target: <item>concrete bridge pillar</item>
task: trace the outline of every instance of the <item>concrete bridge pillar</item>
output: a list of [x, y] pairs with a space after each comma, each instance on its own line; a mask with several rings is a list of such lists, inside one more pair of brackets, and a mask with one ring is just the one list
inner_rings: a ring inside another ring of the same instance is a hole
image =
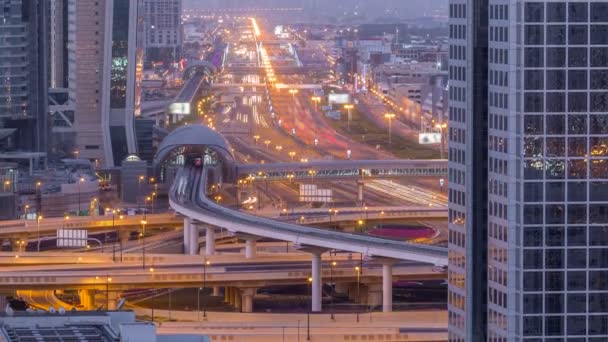
[[311, 312], [322, 312], [322, 264], [321, 255], [328, 250], [320, 247], [312, 246], [301, 246], [299, 249], [305, 252], [312, 254], [311, 275], [312, 281], [310, 282], [311, 290]]
[[258, 290], [255, 288], [243, 288], [242, 290], [241, 288], [242, 300], [242, 312], [246, 313], [250, 313], [253, 312], [253, 298]]
[[392, 312], [393, 287], [393, 279], [392, 277], [393, 265], [399, 261], [393, 259], [383, 258], [379, 258], [379, 260], [382, 264], [382, 302], [383, 312]]
[[357, 195], [357, 199], [359, 203], [363, 203], [364, 197], [364, 182], [362, 181], [357, 181], [358, 191]]
[[131, 235], [131, 231], [127, 230], [123, 230], [119, 231], [119, 236], [118, 236], [120, 243], [120, 248], [122, 249], [126, 248], [127, 245]]
[[190, 239], [191, 235], [190, 233], [192, 222], [193, 221], [189, 218], [184, 218], [183, 229], [184, 252], [184, 254], [189, 254], [190, 246]]
[[92, 289], [83, 289], [85, 290], [80, 290], [78, 291], [80, 303], [86, 311], [87, 310], [95, 310], [95, 296], [96, 290]]
[[220, 296], [220, 287], [218, 286], [213, 286], [213, 293], [212, 295], [216, 297]]
[[215, 227], [209, 226], [206, 227], [205, 249], [205, 255], [208, 256], [215, 254]]
[[110, 311], [116, 310], [119, 299], [119, 293], [115, 291], [108, 291], [110, 292], [106, 292], [107, 298], [107, 310]]
[[188, 254], [191, 255], [195, 255], [199, 254], [199, 226], [196, 224], [192, 223], [190, 224], [189, 237], [189, 241], [190, 241], [188, 250]]
[[227, 286], [224, 289], [224, 302], [230, 304], [232, 304], [232, 294], [231, 287]]

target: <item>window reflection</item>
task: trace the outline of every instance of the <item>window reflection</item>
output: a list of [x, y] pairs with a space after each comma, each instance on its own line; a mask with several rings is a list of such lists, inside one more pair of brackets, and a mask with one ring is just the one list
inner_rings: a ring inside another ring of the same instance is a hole
[[[559, 135], [564, 134], [565, 130], [565, 115], [547, 115], [546, 122], [546, 134], [552, 134]], [[608, 131], [608, 118], [606, 118], [606, 128]]]
[[568, 163], [568, 177], [571, 179], [581, 179], [586, 178], [587, 172], [587, 164], [585, 160], [569, 160]]
[[561, 157], [565, 156], [565, 138], [548, 138], [546, 139], [547, 149], [546, 147], [548, 157]]
[[562, 179], [564, 178], [565, 168], [565, 164], [563, 160], [560, 160], [550, 159], [546, 161], [546, 173], [547, 179]]
[[530, 138], [525, 138], [524, 141], [524, 153], [525, 157], [541, 157], [543, 152], [543, 138], [541, 137], [532, 137]]
[[524, 175], [525, 179], [543, 179], [544, 164], [542, 160], [541, 159], [537, 159], [535, 160], [528, 160], [524, 162]]
[[608, 154], [608, 137], [591, 137], [590, 140], [590, 154], [592, 157], [597, 156], [607, 156]]
[[593, 159], [590, 163], [590, 178], [597, 179], [607, 179], [608, 177], [608, 161], [605, 159]]
[[[568, 133], [571, 134], [586, 134], [587, 130], [586, 116], [584, 115], [569, 115], [568, 118]], [[586, 99], [585, 102], [586, 104]]]
[[587, 155], [587, 138], [577, 137], [575, 138], [569, 138], [568, 141], [568, 155], [571, 156], [577, 156], [581, 157]]

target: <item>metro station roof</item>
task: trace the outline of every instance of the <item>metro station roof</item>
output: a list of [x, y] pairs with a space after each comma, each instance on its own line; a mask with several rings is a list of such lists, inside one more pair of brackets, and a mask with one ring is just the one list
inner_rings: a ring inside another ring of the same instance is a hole
[[206, 147], [219, 154], [226, 161], [233, 161], [234, 159], [230, 146], [227, 140], [220, 134], [206, 126], [195, 124], [190, 124], [174, 130], [161, 142], [154, 160], [155, 164], [159, 164], [165, 161], [171, 154], [175, 150], [182, 147]]

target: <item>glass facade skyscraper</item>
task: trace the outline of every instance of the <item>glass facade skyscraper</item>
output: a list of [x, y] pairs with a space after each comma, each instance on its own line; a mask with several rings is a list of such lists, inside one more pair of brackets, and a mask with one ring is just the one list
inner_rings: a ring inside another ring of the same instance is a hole
[[[608, 3], [604, 1], [557, 1], [451, 0], [450, 5], [450, 178], [450, 214], [449, 323], [450, 341], [608, 341]], [[479, 110], [470, 110], [482, 102], [475, 99], [481, 96], [487, 98], [487, 106]], [[476, 54], [476, 45], [481, 36], [488, 45]], [[479, 169], [483, 176], [471, 178], [469, 173]], [[485, 142], [474, 142], [474, 136], [485, 136]], [[462, 171], [467, 172], [463, 184], [458, 183]], [[484, 211], [475, 211], [481, 200], [485, 206]], [[477, 129], [471, 121], [483, 123]], [[485, 197], [476, 188], [485, 190]]]

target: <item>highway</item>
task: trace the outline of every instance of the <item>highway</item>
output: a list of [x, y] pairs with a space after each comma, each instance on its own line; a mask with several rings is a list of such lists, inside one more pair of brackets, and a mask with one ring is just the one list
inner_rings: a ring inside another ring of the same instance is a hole
[[298, 245], [306, 245], [352, 252], [362, 253], [366, 255], [386, 257], [401, 260], [409, 260], [423, 262], [442, 266], [447, 264], [447, 250], [443, 248], [417, 245], [358, 235], [314, 228], [279, 222], [272, 220], [234, 211], [223, 207], [210, 200], [206, 197], [207, 185], [207, 171], [206, 166], [202, 169], [190, 168], [183, 168], [179, 173], [170, 192], [170, 205], [176, 211], [189, 218], [231, 231], [292, 242]]

